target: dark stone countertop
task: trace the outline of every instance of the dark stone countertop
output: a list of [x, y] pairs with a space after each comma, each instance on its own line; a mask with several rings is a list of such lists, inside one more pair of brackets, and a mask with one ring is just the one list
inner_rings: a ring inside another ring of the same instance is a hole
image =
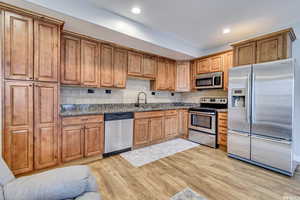
[[165, 110], [184, 109], [188, 109], [192, 107], [196, 107], [200, 105], [199, 104], [191, 103], [157, 103], [141, 104], [140, 107], [136, 107], [135, 104], [128, 104], [61, 104], [60, 107], [60, 116], [65, 117], [74, 116], [87, 115], [102, 114], [107, 113], [128, 112], [135, 112], [154, 111]]

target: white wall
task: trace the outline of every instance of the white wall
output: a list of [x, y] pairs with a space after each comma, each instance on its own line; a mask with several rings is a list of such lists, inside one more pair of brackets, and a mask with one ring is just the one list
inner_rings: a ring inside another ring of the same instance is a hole
[[103, 88], [98, 89], [94, 89], [96, 93], [92, 94], [87, 93], [88, 88], [72, 87], [61, 87], [61, 104], [99, 104], [122, 103], [136, 103], [137, 97], [138, 92], [142, 91], [146, 93], [147, 97], [148, 103], [159, 103], [164, 102], [162, 103], [181, 102], [181, 94], [177, 93], [174, 93], [174, 96], [171, 96], [171, 92], [158, 92], [154, 95], [151, 94], [150, 87], [150, 80], [128, 79], [126, 89], [112, 89], [111, 94], [106, 94]]

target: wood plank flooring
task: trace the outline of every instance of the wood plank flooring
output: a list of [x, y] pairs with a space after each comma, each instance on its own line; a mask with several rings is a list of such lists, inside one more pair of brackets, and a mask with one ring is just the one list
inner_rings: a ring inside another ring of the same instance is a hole
[[98, 181], [101, 193], [104, 200], [169, 200], [173, 195], [187, 187], [189, 187], [208, 200], [288, 200], [285, 196], [298, 197], [292, 200], [300, 198], [300, 171], [292, 178], [239, 161], [227, 157], [226, 153], [222, 151], [201, 146], [174, 155], [146, 165], [138, 168], [134, 167], [119, 155], [108, 158], [89, 164]]

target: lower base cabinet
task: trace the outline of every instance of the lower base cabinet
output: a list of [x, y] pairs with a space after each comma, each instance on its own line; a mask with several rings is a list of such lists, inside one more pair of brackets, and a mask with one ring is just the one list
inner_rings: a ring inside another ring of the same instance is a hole
[[188, 110], [184, 109], [186, 110], [179, 110], [178, 113], [178, 131], [180, 135], [184, 138], [188, 138]]
[[141, 112], [135, 113], [134, 130], [134, 148], [138, 148], [150, 145], [150, 144], [154, 144], [173, 138], [179, 137], [180, 135], [178, 125], [178, 114], [177, 110], [170, 110], [166, 111], [161, 111]]
[[104, 146], [104, 126], [103, 115], [94, 115], [96, 116], [91, 116], [69, 117], [63, 118], [62, 123], [62, 162], [66, 162], [92, 156], [99, 155], [103, 154]]
[[218, 114], [218, 132], [217, 139], [218, 137], [218, 142], [217, 142], [221, 147], [222, 149], [222, 147], [226, 149], [227, 147], [227, 112], [221, 112], [219, 113]]

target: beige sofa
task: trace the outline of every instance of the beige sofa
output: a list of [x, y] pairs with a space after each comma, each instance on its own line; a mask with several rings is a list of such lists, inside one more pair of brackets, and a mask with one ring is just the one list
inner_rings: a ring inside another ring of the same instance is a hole
[[64, 200], [68, 199], [81, 200], [101, 200], [100, 194], [98, 192], [98, 187], [96, 181], [94, 177], [91, 173], [89, 167], [85, 166], [74, 166], [56, 169], [35, 175], [16, 178], [14, 176], [5, 163], [1, 157], [0, 160], [0, 200]]

